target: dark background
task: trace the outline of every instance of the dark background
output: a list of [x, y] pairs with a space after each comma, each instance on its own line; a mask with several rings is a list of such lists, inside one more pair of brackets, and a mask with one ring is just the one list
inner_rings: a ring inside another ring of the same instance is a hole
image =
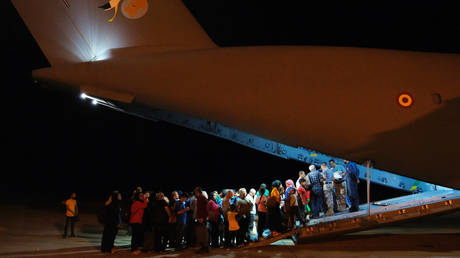
[[[99, 106], [95, 107], [82, 102], [77, 95], [39, 87], [33, 84], [30, 75], [32, 69], [50, 66], [9, 0], [1, 1], [2, 19], [2, 60], [5, 66], [2, 84], [1, 113], [2, 141], [0, 192], [3, 200], [16, 200], [15, 195], [23, 198], [28, 195], [49, 196], [62, 199], [69, 191], [76, 191], [84, 198], [98, 198], [115, 188], [127, 192], [139, 185], [149, 189], [180, 189], [189, 191], [198, 184], [208, 191], [225, 187], [258, 187], [261, 182], [269, 183], [275, 179], [296, 178], [298, 169], [308, 170], [305, 164], [278, 158], [217, 138], [161, 122], [153, 122], [130, 116]], [[455, 5], [442, 1], [427, 3], [404, 1], [371, 2], [372, 4], [350, 4], [348, 0], [342, 3], [308, 4], [291, 1], [226, 1], [184, 0], [184, 2], [214, 41], [221, 46], [272, 45], [316, 45], [365, 47], [453, 53], [460, 53], [460, 9]], [[399, 192], [373, 185], [373, 198], [379, 199], [400, 194]], [[365, 191], [365, 184], [361, 184], [361, 193]]]

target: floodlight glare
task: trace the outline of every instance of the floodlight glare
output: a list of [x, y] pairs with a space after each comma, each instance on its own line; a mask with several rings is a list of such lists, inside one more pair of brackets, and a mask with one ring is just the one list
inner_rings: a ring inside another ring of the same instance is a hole
[[80, 97], [83, 99], [86, 99], [87, 97], [88, 96], [84, 93], [81, 93]]
[[93, 101], [92, 99], [92, 104], [95, 105], [99, 104], [98, 103], [98, 101], [94, 99]]

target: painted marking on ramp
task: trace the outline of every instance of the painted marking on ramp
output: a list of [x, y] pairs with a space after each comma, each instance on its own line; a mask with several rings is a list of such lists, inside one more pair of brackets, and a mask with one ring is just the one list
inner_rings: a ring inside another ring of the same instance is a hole
[[81, 251], [74, 251], [58, 252], [52, 253], [54, 252], [38, 253], [24, 253], [12, 254], [0, 255], [0, 257], [4, 258], [9, 258], [28, 257], [49, 257], [65, 255], [73, 255], [71, 254], [77, 255], [82, 254], [80, 255], [89, 254], [94, 254], [101, 253], [100, 250], [85, 250]]

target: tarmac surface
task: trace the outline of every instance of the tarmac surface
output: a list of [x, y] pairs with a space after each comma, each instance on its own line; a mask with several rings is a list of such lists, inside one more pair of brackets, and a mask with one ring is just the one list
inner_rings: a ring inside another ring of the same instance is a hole
[[[313, 241], [307, 243], [295, 245], [289, 240], [280, 241], [271, 246], [247, 249], [211, 249], [210, 254], [195, 254], [195, 248], [179, 252], [149, 253], [143, 253], [137, 256], [144, 257], [260, 257], [408, 257], [460, 257], [460, 212], [451, 214], [431, 217], [407, 223], [330, 238]], [[130, 257], [135, 256], [129, 252], [130, 237], [126, 235], [126, 230], [120, 230], [116, 240], [116, 246], [120, 246], [120, 251], [112, 255], [99, 252], [102, 227], [97, 221], [95, 213], [80, 213], [80, 220], [76, 226], [76, 238], [61, 238], [65, 219], [62, 211], [57, 204], [55, 208], [43, 207], [36, 205], [23, 205], [1, 204], [0, 209], [0, 257], [99, 257], [103, 256], [124, 257]]]

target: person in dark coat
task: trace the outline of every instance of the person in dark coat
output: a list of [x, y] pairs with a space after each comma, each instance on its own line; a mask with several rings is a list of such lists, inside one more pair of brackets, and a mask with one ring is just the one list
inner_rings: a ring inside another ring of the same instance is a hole
[[346, 176], [347, 190], [347, 194], [351, 203], [351, 206], [349, 210], [350, 212], [354, 212], [359, 210], [359, 198], [358, 185], [360, 181], [359, 180], [359, 170], [357, 167], [356, 163], [346, 160], [344, 160], [344, 164], [346, 164]]
[[143, 216], [142, 223], [144, 231], [144, 239], [143, 250], [144, 252], [153, 251], [154, 249], [154, 239], [153, 228], [152, 213], [152, 209], [154, 201], [150, 201], [154, 198], [154, 196], [151, 191], [147, 191], [144, 195], [144, 199], [148, 199], [149, 201], [147, 206], [144, 210], [144, 214]]
[[200, 249], [196, 253], [209, 253], [209, 239], [208, 230], [206, 226], [208, 214], [207, 206], [208, 202], [207, 198], [203, 194], [203, 190], [199, 187], [195, 187], [194, 191], [196, 199], [196, 216], [195, 218], [197, 221], [195, 229], [196, 239], [198, 245], [199, 243]]
[[239, 224], [240, 229], [238, 230], [237, 237], [237, 244], [240, 245], [244, 245], [248, 243], [249, 239], [249, 231], [250, 217], [250, 213], [252, 209], [253, 204], [248, 201], [246, 197], [247, 197], [247, 192], [245, 188], [241, 188], [239, 191], [239, 198], [236, 204], [237, 206], [237, 210], [239, 218], [238, 224]]
[[281, 182], [278, 180], [276, 180], [272, 182], [272, 190], [271, 188], [270, 194], [267, 201], [268, 215], [268, 227], [272, 233], [273, 236], [276, 236], [283, 230], [281, 222], [282, 221], [280, 208], [281, 196], [282, 193], [281, 188]]
[[114, 247], [114, 243], [116, 236], [118, 232], [118, 227], [121, 222], [121, 210], [120, 205], [122, 197], [118, 191], [113, 191], [108, 199], [105, 203], [104, 229], [102, 237], [101, 250], [103, 252], [109, 252], [113, 253], [117, 250]]
[[321, 183], [322, 177], [320, 172], [316, 169], [315, 164], [314, 166], [313, 164], [308, 167], [311, 172], [307, 174], [307, 176], [312, 186], [311, 193], [311, 200], [312, 218], [315, 219], [319, 218], [320, 213], [322, 209], [323, 201], [323, 189]]
[[210, 226], [210, 230], [211, 246], [214, 248], [219, 248], [219, 225], [221, 222], [221, 214], [219, 205], [217, 203], [217, 198], [218, 194], [217, 191], [213, 191], [210, 196], [211, 197], [208, 203], [207, 209], [208, 213], [208, 218]]
[[151, 213], [153, 225], [154, 241], [154, 251], [159, 252], [164, 251], [166, 247], [166, 243], [168, 239], [168, 226], [169, 212], [168, 203], [165, 198], [164, 194], [161, 192], [157, 192], [155, 195], [155, 200], [152, 205], [152, 213]]

